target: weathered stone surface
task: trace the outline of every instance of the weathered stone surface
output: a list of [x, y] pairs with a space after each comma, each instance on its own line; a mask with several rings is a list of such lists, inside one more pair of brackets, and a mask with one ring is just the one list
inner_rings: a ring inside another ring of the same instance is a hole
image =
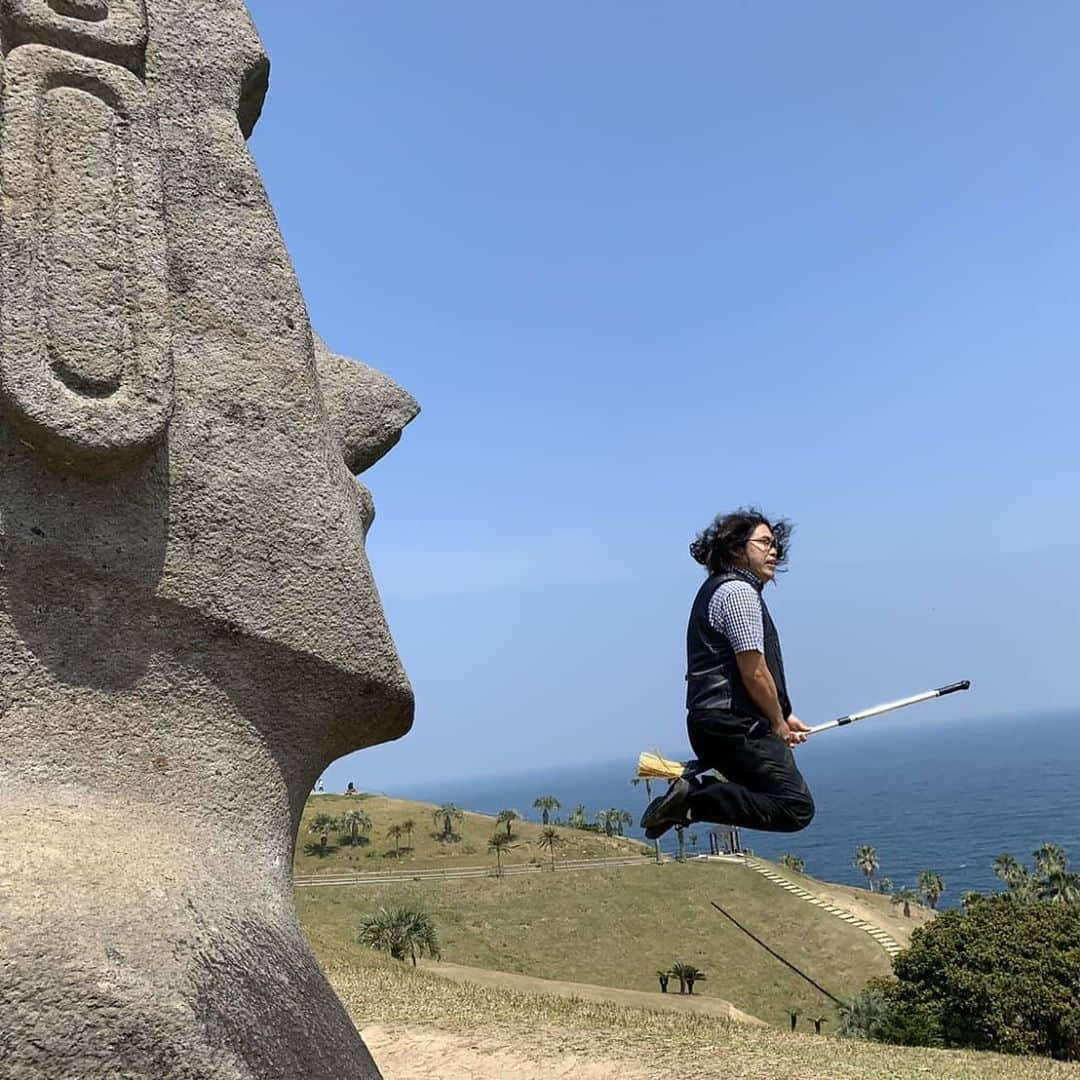
[[375, 370], [335, 356], [312, 336], [302, 296], [245, 139], [262, 106], [268, 68], [259, 40], [238, 0], [2, 0], [3, 89], [0, 106], [0, 1044], [3, 1080], [371, 1078], [379, 1074], [304, 942], [291, 904], [290, 859], [301, 808], [315, 777], [341, 753], [402, 735], [412, 723], [412, 696], [388, 631], [363, 548], [372, 500], [353, 477], [389, 449], [418, 408], [407, 394]]

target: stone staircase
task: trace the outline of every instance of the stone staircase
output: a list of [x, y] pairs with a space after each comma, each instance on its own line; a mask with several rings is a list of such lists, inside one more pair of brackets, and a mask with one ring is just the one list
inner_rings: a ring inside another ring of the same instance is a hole
[[797, 897], [846, 922], [853, 927], [864, 931], [870, 936], [892, 957], [902, 951], [903, 947], [893, 938], [879, 927], [859, 918], [842, 908], [835, 906], [792, 882], [768, 866], [751, 857], [747, 857], [744, 864]]

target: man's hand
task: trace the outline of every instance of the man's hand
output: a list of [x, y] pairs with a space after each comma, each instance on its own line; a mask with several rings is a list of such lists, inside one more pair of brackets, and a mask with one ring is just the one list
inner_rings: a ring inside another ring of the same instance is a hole
[[781, 721], [773, 726], [773, 730], [789, 747], [805, 742], [811, 729], [800, 720], [796, 715], [792, 714], [785, 721]]

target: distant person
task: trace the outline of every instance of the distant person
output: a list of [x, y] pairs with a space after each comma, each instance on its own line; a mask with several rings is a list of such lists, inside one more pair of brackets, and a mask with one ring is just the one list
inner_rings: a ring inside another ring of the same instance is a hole
[[345, 794], [347, 796], [354, 796], [359, 795], [355, 787], [353, 782], [349, 782], [346, 789]]
[[699, 589], [691, 609], [687, 634], [687, 725], [690, 744], [702, 767], [716, 769], [725, 779], [678, 779], [647, 807], [640, 823], [652, 840], [674, 826], [700, 821], [778, 832], [794, 832], [805, 828], [815, 815], [813, 799], [795, 763], [791, 748], [805, 741], [809, 728], [793, 713], [787, 691], [779, 637], [761, 593], [786, 563], [792, 526], [786, 520], [771, 521], [754, 508], [718, 516], [690, 547], [691, 556], [708, 570], [708, 578]]

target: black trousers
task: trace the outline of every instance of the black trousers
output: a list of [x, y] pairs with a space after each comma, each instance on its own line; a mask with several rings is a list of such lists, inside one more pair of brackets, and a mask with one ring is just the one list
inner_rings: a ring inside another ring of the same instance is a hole
[[815, 814], [814, 802], [805, 781], [797, 768], [792, 751], [765, 723], [733, 714], [690, 714], [687, 722], [690, 744], [700, 762], [719, 771], [727, 780], [707, 780], [692, 793], [689, 802], [691, 819], [775, 832], [794, 832], [806, 828]]

